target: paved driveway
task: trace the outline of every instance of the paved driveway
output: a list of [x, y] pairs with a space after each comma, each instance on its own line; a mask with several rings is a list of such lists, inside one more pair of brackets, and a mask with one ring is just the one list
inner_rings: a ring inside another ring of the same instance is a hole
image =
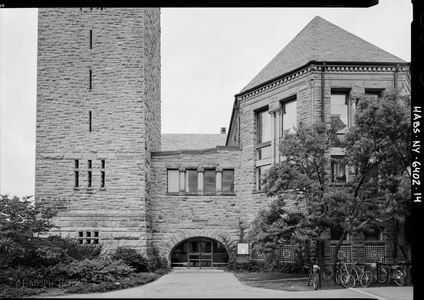
[[372, 298], [382, 300], [408, 300], [413, 298], [413, 294], [412, 287], [398, 287], [341, 289], [329, 290], [307, 291], [283, 291], [255, 288], [244, 285], [231, 273], [222, 271], [190, 270], [182, 271], [178, 270], [163, 276], [154, 282], [138, 287], [123, 290], [103, 293], [67, 295], [66, 298], [368, 298]]

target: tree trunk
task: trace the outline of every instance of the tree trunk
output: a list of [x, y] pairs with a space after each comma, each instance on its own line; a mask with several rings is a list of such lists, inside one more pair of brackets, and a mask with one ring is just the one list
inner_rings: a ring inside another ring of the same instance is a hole
[[[403, 256], [405, 261], [409, 259], [406, 237], [405, 222], [403, 221], [395, 221], [395, 241], [396, 239], [395, 247], [397, 246], [401, 252]], [[396, 253], [397, 256], [397, 250], [395, 253]]]
[[[333, 263], [334, 264], [335, 264], [338, 258], [338, 254], [340, 247], [341, 246], [343, 241], [347, 235], [347, 231], [343, 231], [343, 232], [340, 238], [335, 246], [335, 247], [332, 259]], [[333, 279], [335, 279], [334, 268], [332, 268], [332, 273]]]

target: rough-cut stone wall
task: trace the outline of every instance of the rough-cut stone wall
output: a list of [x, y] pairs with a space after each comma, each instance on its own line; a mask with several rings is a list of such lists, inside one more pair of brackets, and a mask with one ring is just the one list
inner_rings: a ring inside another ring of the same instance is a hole
[[[240, 109], [234, 117], [240, 120], [240, 137], [241, 159], [240, 164], [241, 184], [240, 191], [244, 206], [241, 210], [241, 219], [247, 224], [255, 218], [259, 209], [267, 206], [272, 199], [267, 197], [264, 193], [255, 190], [255, 170], [256, 152], [255, 148], [256, 138], [256, 127], [255, 110], [268, 106], [276, 107], [275, 104], [295, 95], [297, 100], [297, 120], [307, 123], [321, 120], [321, 84], [321, 69], [312, 66], [307, 72], [300, 71], [297, 75], [288, 75], [283, 83], [275, 84], [270, 83], [268, 88], [262, 88], [248, 96], [242, 95], [237, 96]], [[330, 122], [331, 89], [344, 89], [349, 91], [349, 101], [353, 102], [356, 97], [363, 96], [366, 89], [385, 89], [394, 87], [394, 67], [377, 67], [365, 68], [361, 67], [352, 72], [344, 68], [325, 70], [324, 75], [324, 118], [325, 122]], [[407, 76], [407, 68], [398, 71], [398, 87], [403, 88], [407, 92], [410, 86]], [[360, 237], [354, 237], [354, 257], [360, 259], [364, 256], [361, 252], [364, 244]], [[326, 258], [329, 262], [329, 251], [326, 251]], [[230, 137], [238, 134], [234, 132], [229, 132]], [[334, 149], [336, 153], [340, 153], [341, 149]], [[238, 144], [230, 141], [230, 145]], [[293, 204], [293, 209], [297, 209]]]
[[[179, 151], [154, 153], [152, 157], [152, 169], [153, 179], [151, 188], [152, 202], [151, 214], [153, 222], [153, 244], [161, 255], [169, 257], [171, 249], [185, 238], [201, 236], [213, 238], [221, 242], [225, 240], [237, 241], [240, 233], [239, 222], [241, 210], [246, 204], [240, 196], [241, 184], [240, 163], [240, 153], [238, 148], [230, 147], [220, 147], [204, 151]], [[167, 169], [179, 169], [181, 166], [187, 169], [212, 168], [234, 169], [234, 193], [229, 195], [172, 195], [167, 193]]]
[[[112, 248], [119, 244], [127, 244], [140, 249], [146, 249], [146, 222], [145, 197], [150, 151], [160, 150], [160, 9], [128, 8], [121, 9], [111, 8], [56, 8], [52, 9], [39, 9], [38, 50], [37, 122], [36, 145], [36, 184], [35, 201], [47, 201], [66, 208], [57, 218], [63, 235], [76, 236], [78, 231], [98, 231], [102, 242], [107, 242]], [[88, 160], [92, 160], [93, 188], [87, 188]], [[79, 160], [79, 188], [74, 188], [75, 160]], [[105, 160], [105, 188], [100, 188], [101, 175], [101, 160]], [[91, 111], [91, 132], [89, 128], [89, 117]]]

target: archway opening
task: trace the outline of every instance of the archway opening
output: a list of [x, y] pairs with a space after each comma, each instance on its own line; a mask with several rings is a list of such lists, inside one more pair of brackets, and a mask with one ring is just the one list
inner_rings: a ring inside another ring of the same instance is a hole
[[171, 267], [174, 268], [220, 268], [227, 267], [229, 256], [227, 251], [223, 244], [216, 240], [204, 237], [195, 237], [193, 238], [187, 239], [178, 244], [172, 251], [171, 256]]

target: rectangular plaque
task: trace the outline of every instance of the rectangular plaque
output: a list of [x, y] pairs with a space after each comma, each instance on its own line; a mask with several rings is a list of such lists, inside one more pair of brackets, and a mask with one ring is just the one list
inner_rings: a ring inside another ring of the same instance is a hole
[[237, 254], [240, 255], [248, 255], [249, 253], [249, 243], [237, 243]]

